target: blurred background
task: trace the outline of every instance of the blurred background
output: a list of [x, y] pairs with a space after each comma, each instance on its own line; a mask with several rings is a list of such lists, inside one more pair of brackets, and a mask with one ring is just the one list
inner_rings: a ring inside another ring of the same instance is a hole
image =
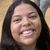
[[[0, 0], [0, 40], [1, 42], [1, 38], [2, 32], [1, 34], [2, 28], [2, 26], [4, 18], [9, 6], [13, 3], [13, 0]], [[45, 19], [47, 23], [49, 28], [50, 28], [50, 6], [49, 6], [45, 15]]]

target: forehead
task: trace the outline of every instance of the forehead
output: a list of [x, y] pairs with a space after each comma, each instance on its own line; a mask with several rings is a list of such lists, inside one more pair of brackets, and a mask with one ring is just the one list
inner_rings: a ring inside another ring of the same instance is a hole
[[30, 12], [37, 12], [37, 11], [32, 5], [28, 4], [21, 3], [23, 4], [20, 5], [15, 7], [14, 11], [14, 15], [21, 14], [26, 14]]

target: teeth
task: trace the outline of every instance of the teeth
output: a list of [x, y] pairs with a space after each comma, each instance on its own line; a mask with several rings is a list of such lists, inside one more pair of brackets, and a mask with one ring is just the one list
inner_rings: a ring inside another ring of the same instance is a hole
[[33, 31], [25, 31], [22, 33], [27, 34]]
[[32, 30], [28, 30], [30, 31], [25, 31], [21, 34], [23, 34], [23, 36], [28, 36], [32, 34], [33, 33]]

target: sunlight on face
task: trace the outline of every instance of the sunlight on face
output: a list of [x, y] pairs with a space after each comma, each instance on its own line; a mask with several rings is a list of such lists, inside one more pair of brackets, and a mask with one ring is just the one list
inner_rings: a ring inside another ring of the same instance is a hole
[[11, 33], [15, 41], [21, 44], [28, 45], [32, 44], [36, 42], [40, 34], [41, 30], [41, 23], [39, 15], [36, 9], [32, 6], [28, 4], [22, 4], [18, 6], [17, 6], [14, 11], [14, 14], [12, 15], [11, 24], [11, 28], [10, 26], [11, 32]]

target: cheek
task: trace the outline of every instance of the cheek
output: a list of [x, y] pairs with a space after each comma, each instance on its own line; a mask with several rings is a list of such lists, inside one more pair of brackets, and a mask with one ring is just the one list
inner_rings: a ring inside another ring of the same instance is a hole
[[34, 28], [35, 26], [37, 36], [39, 36], [41, 31], [41, 26], [42, 28], [40, 19], [38, 19], [34, 21]]
[[11, 24], [11, 32], [13, 33], [17, 33], [19, 28], [18, 27], [16, 24]]
[[11, 28], [10, 26], [11, 32], [12, 35], [15, 40], [18, 39], [20, 30], [20, 25], [19, 25], [12, 23], [11, 24]]
[[41, 28], [41, 23], [39, 19], [35, 24], [35, 28], [38, 30], [42, 29]]
[[39, 19], [35, 25], [35, 27], [37, 32], [38, 38], [41, 32], [41, 21]]

